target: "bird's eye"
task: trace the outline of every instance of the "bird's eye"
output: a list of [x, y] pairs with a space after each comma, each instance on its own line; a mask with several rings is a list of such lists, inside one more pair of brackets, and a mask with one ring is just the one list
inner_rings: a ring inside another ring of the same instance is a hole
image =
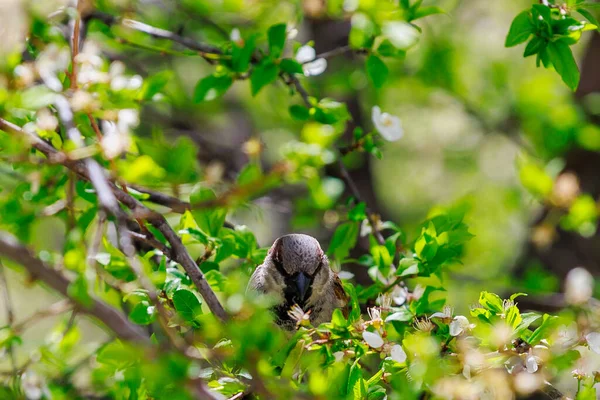
[[273, 259], [273, 263], [278, 271], [282, 276], [287, 276], [289, 275], [283, 266], [283, 263], [277, 259]]
[[314, 277], [315, 277], [319, 271], [323, 266], [323, 261], [320, 261], [316, 269], [315, 270], [312, 275], [309, 276]]

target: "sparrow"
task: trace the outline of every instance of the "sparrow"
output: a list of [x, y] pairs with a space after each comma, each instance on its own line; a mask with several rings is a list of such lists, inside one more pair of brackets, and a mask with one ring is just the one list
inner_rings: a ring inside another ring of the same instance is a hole
[[270, 295], [275, 298], [276, 304], [272, 309], [275, 315], [277, 324], [286, 330], [294, 330], [298, 323], [288, 312], [296, 305], [309, 315], [309, 320], [313, 326], [317, 326], [324, 322], [330, 321], [334, 310], [338, 308], [345, 308], [348, 302], [348, 298], [336, 273], [331, 269], [327, 258], [316, 239], [308, 235], [300, 234], [290, 234], [278, 238], [271, 247], [263, 263], [257, 267], [250, 279], [247, 289]]

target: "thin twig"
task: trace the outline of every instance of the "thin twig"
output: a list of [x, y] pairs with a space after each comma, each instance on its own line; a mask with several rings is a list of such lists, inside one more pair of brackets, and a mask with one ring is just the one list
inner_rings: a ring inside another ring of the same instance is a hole
[[366, 206], [365, 210], [367, 215], [367, 218], [372, 229], [372, 232], [375, 238], [380, 245], [385, 245], [385, 240], [378, 228], [377, 222], [375, 220], [373, 216], [373, 212], [370, 208], [368, 204], [363, 200], [361, 194], [343, 162], [341, 156], [338, 161], [341, 176], [346, 182], [354, 198], [359, 202], [364, 202]]
[[147, 34], [156, 38], [169, 40], [184, 46], [192, 50], [198, 51], [200, 55], [206, 58], [208, 57], [210, 61], [214, 61], [214, 57], [212, 58], [209, 56], [219, 56], [223, 54], [221, 50], [217, 47], [192, 40], [192, 39], [178, 35], [170, 31], [154, 27], [141, 22], [130, 19], [122, 19], [122, 25], [124, 26]]

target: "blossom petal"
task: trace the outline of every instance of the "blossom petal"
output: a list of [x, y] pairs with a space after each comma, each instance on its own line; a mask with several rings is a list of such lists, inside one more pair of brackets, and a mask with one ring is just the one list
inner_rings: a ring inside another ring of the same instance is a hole
[[320, 58], [311, 62], [305, 63], [302, 66], [305, 76], [314, 76], [322, 74], [326, 70], [327, 66], [327, 62], [324, 58]]
[[395, 361], [399, 363], [403, 363], [406, 361], [407, 357], [406, 353], [403, 349], [401, 345], [397, 344], [391, 347], [391, 358]]
[[374, 106], [372, 110], [372, 120], [377, 130], [385, 140], [390, 141], [395, 141], [399, 139], [403, 136], [403, 130], [400, 119], [399, 117], [386, 113], [382, 113], [379, 106]]
[[538, 369], [538, 365], [536, 360], [534, 356], [533, 355], [529, 355], [526, 360], [526, 366], [527, 372], [531, 373], [535, 373]]
[[570, 304], [582, 304], [587, 302], [591, 298], [593, 291], [594, 280], [592, 275], [585, 269], [581, 267], [578, 267], [571, 270], [566, 276], [565, 293], [565, 299]]
[[314, 60], [316, 55], [315, 49], [310, 46], [306, 45], [299, 48], [296, 54], [296, 61], [300, 63], [305, 63]]
[[600, 333], [596, 332], [588, 333], [585, 337], [588, 344], [591, 350], [598, 354], [600, 354]]
[[370, 332], [368, 331], [364, 331], [362, 335], [366, 343], [371, 347], [376, 349], [382, 347], [384, 343], [384, 341], [378, 333]]
[[456, 336], [460, 335], [463, 331], [469, 327], [469, 322], [467, 318], [461, 315], [459, 315], [455, 317], [449, 325], [449, 329], [451, 337], [452, 336]]

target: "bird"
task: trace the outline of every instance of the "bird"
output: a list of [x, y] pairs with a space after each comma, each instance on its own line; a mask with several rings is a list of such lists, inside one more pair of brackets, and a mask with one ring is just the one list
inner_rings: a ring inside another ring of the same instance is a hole
[[297, 321], [290, 314], [290, 310], [296, 306], [300, 307], [304, 312], [308, 314], [310, 323], [314, 326], [330, 321], [334, 310], [340, 308], [344, 312], [348, 302], [348, 297], [344, 290], [340, 279], [330, 267], [329, 262], [318, 241], [314, 237], [303, 234], [289, 234], [280, 237], [274, 241], [265, 258], [263, 263], [256, 268], [249, 281], [248, 290], [272, 296], [277, 303], [272, 309], [275, 315], [275, 322], [285, 330], [294, 331], [297, 327]]

